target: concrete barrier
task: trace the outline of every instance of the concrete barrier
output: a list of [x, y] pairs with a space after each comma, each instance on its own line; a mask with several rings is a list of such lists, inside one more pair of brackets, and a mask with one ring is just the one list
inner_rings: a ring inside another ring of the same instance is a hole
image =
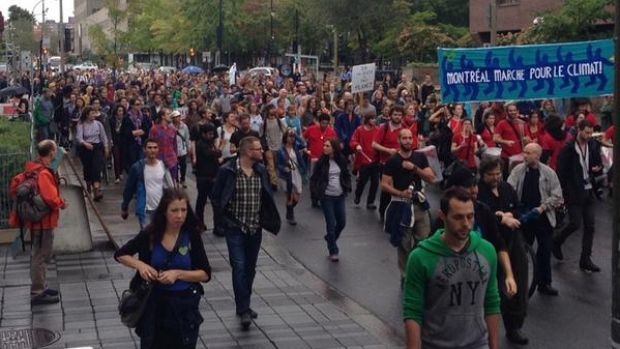
[[56, 254], [71, 253], [77, 253], [89, 251], [93, 248], [92, 236], [91, 234], [88, 213], [86, 207], [83, 190], [81, 186], [69, 184], [65, 185], [60, 185], [60, 192], [68, 204], [67, 208], [60, 211], [59, 225], [55, 231], [54, 244], [54, 250]]

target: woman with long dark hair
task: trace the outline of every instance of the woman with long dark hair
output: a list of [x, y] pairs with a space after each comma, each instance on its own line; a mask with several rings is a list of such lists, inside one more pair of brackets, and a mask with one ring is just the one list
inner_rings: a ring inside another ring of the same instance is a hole
[[115, 178], [115, 183], [119, 184], [122, 177], [123, 166], [121, 154], [123, 149], [122, 140], [121, 128], [126, 112], [125, 108], [120, 104], [116, 104], [112, 110], [111, 115], [109, 119], [110, 128], [112, 137], [111, 136], [112, 148], [112, 155], [114, 168]]
[[289, 224], [293, 225], [297, 224], [294, 214], [294, 208], [299, 201], [301, 196], [303, 179], [306, 175], [306, 164], [302, 155], [302, 151], [306, 148], [306, 144], [301, 138], [296, 135], [295, 129], [289, 129], [283, 133], [282, 142], [282, 146], [278, 151], [276, 157], [278, 177], [284, 182], [284, 187], [286, 195], [286, 218]]
[[544, 127], [546, 131], [542, 138], [541, 145], [543, 149], [541, 160], [543, 163], [547, 164], [554, 170], [556, 170], [558, 156], [561, 149], [566, 142], [572, 138], [563, 128], [563, 119], [559, 116], [555, 114], [549, 114], [545, 120]]
[[122, 143], [124, 148], [122, 161], [126, 172], [129, 173], [131, 166], [143, 157], [143, 142], [147, 139], [150, 128], [150, 119], [143, 114], [141, 110], [142, 102], [138, 99], [132, 99], [130, 103], [130, 107], [121, 127], [121, 131]]
[[[153, 214], [151, 223], [142, 231], [118, 250], [114, 256], [115, 260], [137, 271], [130, 283], [130, 289], [136, 290], [145, 282], [152, 282], [152, 289], [143, 314], [137, 325], [135, 332], [140, 338], [142, 349], [191, 349], [196, 347], [200, 325], [203, 321], [199, 308], [200, 299], [204, 292], [201, 282], [206, 283], [211, 279], [211, 270], [200, 234], [201, 226], [190, 205], [188, 196], [181, 188], [167, 188]], [[133, 257], [138, 253], [138, 258]]]
[[326, 224], [326, 234], [324, 238], [327, 242], [330, 259], [333, 262], [339, 262], [339, 250], [337, 245], [337, 241], [346, 224], [346, 194], [351, 192], [351, 177], [349, 172], [347, 159], [343, 152], [338, 139], [331, 138], [324, 141], [323, 146], [323, 154], [315, 164], [312, 175], [310, 179], [310, 189], [312, 193], [312, 197], [319, 200], [324, 213]]
[[105, 165], [105, 158], [109, 155], [108, 144], [108, 139], [103, 124], [95, 119], [96, 115], [96, 111], [91, 107], [86, 107], [83, 111], [78, 125], [76, 138], [80, 157], [83, 167], [83, 175], [89, 191], [92, 187], [94, 194], [94, 201], [100, 201], [103, 197], [100, 185], [102, 171]]

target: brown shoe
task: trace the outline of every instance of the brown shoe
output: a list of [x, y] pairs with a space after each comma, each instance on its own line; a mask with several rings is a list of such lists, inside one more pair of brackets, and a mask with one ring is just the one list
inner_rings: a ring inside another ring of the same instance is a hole
[[98, 202], [102, 200], [103, 196], [102, 191], [100, 188], [94, 188], [94, 201]]

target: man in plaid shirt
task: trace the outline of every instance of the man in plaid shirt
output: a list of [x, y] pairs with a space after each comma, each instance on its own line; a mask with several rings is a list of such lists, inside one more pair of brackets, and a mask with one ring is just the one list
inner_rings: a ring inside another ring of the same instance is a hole
[[257, 318], [257, 313], [250, 308], [250, 301], [257, 260], [262, 238], [262, 229], [260, 225], [259, 214], [262, 200], [273, 200], [273, 195], [266, 170], [262, 162], [263, 152], [260, 140], [255, 137], [251, 136], [243, 139], [240, 143], [237, 159], [228, 162], [220, 168], [213, 189], [212, 197], [215, 214], [221, 217], [229, 252], [229, 257], [233, 272], [232, 276], [237, 315], [244, 330], [249, 329], [253, 319]]

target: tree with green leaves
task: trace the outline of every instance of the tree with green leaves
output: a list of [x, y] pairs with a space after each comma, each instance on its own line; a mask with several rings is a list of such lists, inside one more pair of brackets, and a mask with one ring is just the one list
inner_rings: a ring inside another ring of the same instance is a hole
[[34, 15], [25, 9], [22, 8], [16, 5], [13, 5], [9, 7], [9, 16], [8, 20], [11, 21], [19, 20], [20, 19], [24, 19], [34, 24], [36, 21]]
[[127, 10], [121, 2], [121, 0], [103, 0], [103, 6], [108, 12], [108, 17], [112, 27], [107, 31], [100, 25], [92, 26], [89, 30], [89, 35], [92, 41], [96, 53], [103, 58], [106, 63], [111, 66], [115, 74], [116, 70], [119, 66], [120, 57], [127, 53], [129, 38], [129, 33], [123, 30], [127, 19]]
[[12, 42], [22, 50], [31, 51], [38, 51], [38, 38], [35, 38], [34, 30], [34, 26], [36, 22], [33, 14], [22, 8], [16, 5], [9, 6], [8, 31], [5, 35], [6, 39]]
[[307, 13], [316, 21], [316, 26], [332, 25], [338, 33], [348, 33], [351, 40], [350, 45], [359, 52], [361, 61], [368, 61], [371, 47], [374, 43], [379, 42], [388, 31], [397, 23], [402, 23], [410, 14], [408, 1], [402, 0], [388, 0], [384, 1], [368, 0], [343, 0], [339, 1], [329, 0], [316, 0], [310, 4], [305, 4]]

